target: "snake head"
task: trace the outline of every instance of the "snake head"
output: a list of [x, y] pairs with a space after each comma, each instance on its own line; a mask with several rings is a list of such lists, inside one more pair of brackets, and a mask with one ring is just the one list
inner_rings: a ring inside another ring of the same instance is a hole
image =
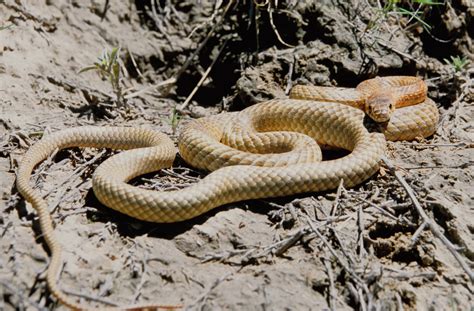
[[396, 107], [396, 99], [391, 93], [387, 92], [377, 92], [379, 93], [374, 93], [367, 97], [365, 103], [365, 111], [369, 117], [375, 121], [380, 123], [389, 121], [392, 114]]

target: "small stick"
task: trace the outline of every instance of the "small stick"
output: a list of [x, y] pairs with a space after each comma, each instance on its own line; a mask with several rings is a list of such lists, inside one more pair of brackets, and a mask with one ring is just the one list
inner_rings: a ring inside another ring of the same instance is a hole
[[[193, 306], [203, 303], [207, 298], [212, 291], [213, 290], [219, 285], [223, 282], [234, 273], [233, 271], [227, 273], [221, 277], [215, 280], [207, 290], [199, 296], [196, 300], [186, 307], [186, 309], [192, 309], [192, 305]], [[202, 308], [198, 308], [196, 309], [200, 309]]]
[[423, 222], [418, 228], [413, 235], [411, 241], [411, 246], [414, 246], [416, 243], [418, 239], [420, 234], [422, 233], [428, 224], [425, 222]]
[[363, 283], [361, 278], [351, 269], [350, 268], [346, 262], [342, 260], [340, 256], [338, 256], [338, 255], [334, 249], [324, 236], [319, 232], [318, 228], [314, 226], [313, 222], [308, 218], [307, 220], [309, 225], [312, 230], [318, 237], [328, 249], [334, 258], [335, 257], [342, 267], [357, 283], [361, 284]]
[[142, 259], [141, 262], [140, 267], [141, 265], [141, 272], [140, 281], [138, 285], [136, 286], [133, 297], [133, 303], [136, 303], [142, 293], [141, 292], [146, 282], [145, 276], [146, 274], [146, 269], [147, 265], [146, 264], [147, 260], [146, 259]]
[[50, 206], [51, 213], [54, 213], [59, 204], [64, 200], [64, 195], [68, 190], [75, 180], [76, 177], [82, 175], [88, 167], [96, 162], [105, 154], [106, 150], [102, 150], [97, 154], [90, 160], [82, 164], [73, 171], [68, 177], [61, 181], [59, 185], [47, 192], [43, 197], [44, 199], [48, 196], [54, 191], [58, 189], [63, 186], [66, 186], [62, 190], [55, 203]]
[[341, 179], [337, 189], [335, 201], [333, 206], [331, 210], [330, 216], [335, 216], [338, 208], [340, 204], [340, 200], [341, 194], [344, 189], [343, 184], [344, 183], [343, 179]]
[[106, 0], [104, 6], [104, 7], [101, 14], [100, 13], [101, 21], [103, 21], [106, 15], [109, 8], [109, 1], [111, 0]]
[[60, 221], [64, 221], [67, 217], [74, 215], [82, 214], [87, 212], [90, 211], [96, 211], [95, 209], [87, 207], [83, 208], [75, 210], [69, 212], [63, 213], [59, 216]]
[[339, 235], [332, 225], [329, 227], [332, 232], [337, 242], [340, 246], [342, 252], [345, 257], [349, 260], [351, 265], [353, 265], [355, 261], [346, 249]]
[[234, 2], [233, 0], [230, 0], [219, 19], [213, 26], [209, 32], [206, 37], [200, 44], [196, 50], [191, 54], [183, 65], [178, 71], [175, 75], [175, 79], [178, 80], [180, 77], [186, 70], [191, 63], [194, 58], [201, 50], [203, 48], [214, 33], [218, 26], [220, 26], [224, 20], [224, 18], [227, 14], [231, 7]]
[[102, 298], [89, 295], [88, 294], [78, 293], [65, 289], [63, 289], [63, 292], [69, 295], [87, 299], [87, 300], [99, 302], [110, 306], [114, 306], [114, 307], [118, 306], [116, 303]]
[[439, 229], [437, 225], [425, 212], [422, 207], [417, 198], [413, 190], [406, 181], [396, 169], [394, 165], [386, 157], [382, 157], [382, 159], [385, 164], [395, 177], [400, 183], [410, 198], [418, 213], [423, 220], [430, 229], [434, 236], [441, 240], [461, 266], [468, 276], [472, 283], [474, 283], [474, 274], [470, 268], [461, 256], [456, 250], [455, 246], [449, 241]]
[[180, 105], [177, 109], [178, 112], [182, 112], [189, 104], [194, 95], [201, 86], [208, 76], [213, 67], [219, 58], [221, 54], [226, 46], [228, 41], [228, 39], [226, 39], [219, 50], [218, 53], [212, 62], [206, 70], [199, 81], [198, 82], [195, 87], [188, 96], [181, 106]]
[[[361, 309], [366, 310], [371, 309], [372, 301], [372, 296], [369, 289], [367, 285], [359, 275], [350, 267], [348, 263], [343, 260], [336, 252], [327, 239], [320, 233], [318, 229], [310, 219], [308, 216], [306, 216], [308, 224], [312, 230], [323, 243], [329, 251], [334, 258], [338, 261], [341, 266], [351, 279], [358, 285], [359, 289], [360, 299], [359, 297]], [[363, 293], [365, 293], [367, 297], [368, 302], [366, 303], [364, 298]]]
[[462, 84], [462, 89], [456, 100], [450, 105], [454, 107], [454, 118], [453, 123], [455, 126], [450, 130], [450, 134], [453, 135], [453, 132], [456, 127], [458, 118], [458, 112], [462, 102], [467, 93], [468, 88], [473, 85], [473, 83], [471, 79]]
[[285, 95], [289, 95], [290, 91], [292, 87], [292, 79], [294, 68], [294, 67], [296, 60], [295, 56], [293, 56], [293, 61], [289, 64], [289, 68], [287, 76], [287, 84], [285, 90]]
[[382, 46], [402, 56], [415, 62], [416, 63], [420, 63], [420, 61], [410, 55], [399, 50], [395, 48], [390, 46], [379, 40], [378, 39], [377, 43]]
[[397, 310], [400, 311], [404, 311], [402, 299], [399, 293], [397, 292], [395, 292], [397, 304]]
[[291, 202], [290, 204], [286, 205], [285, 206], [268, 201], [262, 200], [258, 200], [273, 207], [277, 208], [281, 211], [283, 211], [283, 215], [284, 215], [284, 211], [288, 210], [290, 214], [291, 218], [289, 219], [285, 217], [282, 216], [282, 221], [286, 221], [290, 220], [294, 223], [298, 220], [298, 216], [295, 209], [295, 202]]
[[292, 48], [296, 47], [294, 46], [289, 44], [284, 41], [281, 37], [279, 32], [276, 27], [274, 23], [273, 16], [273, 8], [272, 3], [270, 0], [268, 3], [268, 8], [269, 20], [272, 28], [280, 43], [281, 43], [287, 47]]
[[325, 266], [329, 281], [329, 306], [330, 310], [334, 310], [336, 309], [335, 302], [336, 292], [334, 282], [334, 277], [330, 262], [328, 260], [324, 259], [323, 260], [324, 266]]
[[[3, 230], [0, 234], [0, 238], [3, 238], [8, 230], [9, 229], [14, 226], [12, 221], [8, 221], [6, 224], [2, 224], [2, 226], [0, 226], [0, 228], [3, 228]], [[4, 212], [3, 210], [2, 212]]]
[[152, 18], [155, 23], [155, 25], [159, 31], [163, 34], [167, 41], [171, 44], [172, 41], [170, 37], [163, 27], [163, 23], [159, 18], [156, 9], [156, 0], [152, 0], [151, 3], [151, 10], [152, 12], [151, 17], [147, 10], [146, 12], [149, 14], [146, 14]]
[[270, 253], [272, 253], [278, 256], [282, 255], [286, 251], [298, 241], [300, 240], [303, 235], [308, 233], [309, 227], [303, 227], [299, 229], [299, 230], [285, 238], [284, 239], [265, 247], [258, 253], [251, 258], [257, 258], [265, 256]]
[[363, 233], [364, 229], [364, 224], [363, 209], [361, 205], [358, 210], [358, 222], [357, 220], [358, 226], [358, 236], [357, 240], [358, 248], [358, 254], [359, 260], [361, 260], [364, 249]]
[[403, 167], [402, 168], [402, 169], [407, 170], [412, 170], [429, 169], [442, 168], [446, 168], [463, 169], [468, 167], [474, 165], [474, 161], [471, 161], [457, 165], [439, 165], [423, 166]]
[[300, 240], [303, 235], [308, 231], [306, 227], [304, 227], [288, 238], [280, 242], [284, 242], [280, 244], [274, 249], [274, 254], [278, 256], [282, 255], [282, 254], [292, 246], [299, 240]]
[[[24, 303], [26, 302], [37, 310], [42, 311], [46, 311], [49, 309], [48, 308], [41, 306], [30, 298], [29, 295], [26, 294], [18, 288], [14, 288], [11, 282], [12, 281], [8, 281], [0, 280], [0, 285], [1, 285], [13, 295], [17, 295], [20, 299], [20, 303]], [[24, 309], [19, 306], [15, 306], [20, 310]], [[0, 306], [3, 307], [1, 304]]]
[[191, 182], [197, 182], [200, 178], [192, 176], [185, 175], [185, 174], [190, 171], [184, 171], [185, 173], [179, 173], [178, 173], [171, 169], [163, 169], [162, 172], [167, 175], [173, 177], [174, 177], [185, 180]]
[[155, 89], [168, 86], [176, 83], [177, 81], [177, 79], [173, 77], [166, 80], [142, 89], [124, 96], [125, 99], [129, 99], [142, 95], [142, 94], [152, 90]]
[[[58, 207], [60, 203], [65, 202], [69, 199], [75, 194], [74, 190], [78, 190], [80, 186], [85, 184], [86, 182], [81, 181], [76, 179], [76, 183], [72, 183], [72, 182], [68, 184], [68, 187], [65, 187], [58, 189], [57, 193], [57, 199], [50, 206], [50, 213], [56, 213]], [[72, 188], [76, 188], [70, 191], [68, 191]]]
[[290, 204], [288, 208], [289, 211], [292, 219], [295, 223], [296, 222], [298, 218], [295, 208], [295, 205], [294, 204]]
[[430, 271], [412, 273], [389, 267], [383, 267], [384, 271], [389, 272], [391, 273], [386, 273], [385, 275], [392, 278], [403, 279], [409, 279], [417, 277], [427, 278], [430, 279], [434, 279], [438, 273], [434, 272], [428, 272]]
[[211, 254], [207, 254], [201, 257], [197, 257], [201, 260], [201, 263], [205, 263], [213, 261], [223, 262], [234, 256], [242, 254], [244, 254], [243, 257], [250, 255], [255, 249], [247, 250], [248, 249], [244, 249], [242, 250], [235, 250], [225, 251], [218, 253]]
[[463, 147], [474, 148], [474, 143], [466, 142], [458, 142], [460, 143], [455, 143], [449, 144], [451, 143], [430, 144], [410, 143], [400, 143], [401, 145], [413, 147], [429, 148], [440, 147]]
[[360, 302], [361, 310], [364, 311], [368, 311], [368, 306], [367, 306], [363, 295], [363, 291], [362, 288], [359, 288], [358, 293], [359, 298]]
[[352, 298], [354, 301], [356, 305], [361, 303], [360, 300], [360, 298], [354, 285], [350, 282], [348, 282], [347, 285], [347, 287], [349, 291], [350, 296], [352, 296]]
[[129, 47], [127, 47], [127, 50], [133, 65], [134, 65], [134, 67], [140, 77], [144, 78], [143, 74], [141, 73], [140, 69], [139, 69], [135, 59]]
[[381, 212], [384, 215], [398, 222], [398, 221], [402, 220], [407, 224], [411, 226], [416, 226], [412, 222], [403, 217], [403, 218], [400, 219], [388, 211], [373, 203], [365, 199], [356, 197], [356, 199], [360, 201], [365, 203]]

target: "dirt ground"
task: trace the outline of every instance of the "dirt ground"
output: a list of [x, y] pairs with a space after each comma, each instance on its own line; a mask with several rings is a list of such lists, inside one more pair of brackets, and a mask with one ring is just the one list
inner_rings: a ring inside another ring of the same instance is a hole
[[[428, 139], [411, 142], [388, 142], [388, 157], [406, 182], [440, 236], [432, 231], [393, 172], [384, 165], [375, 177], [356, 188], [240, 203], [222, 207], [190, 221], [166, 225], [141, 222], [117, 213], [97, 202], [91, 190], [91, 173], [112, 151], [75, 148], [59, 152], [37, 168], [31, 181], [47, 199], [64, 251], [60, 288], [86, 305], [96, 307], [151, 302], [184, 306], [191, 310], [415, 310], [474, 310], [474, 282], [468, 275], [474, 269], [474, 86], [473, 49], [474, 7], [471, 0], [455, 0], [421, 7], [413, 1], [402, 1], [399, 7], [387, 7], [388, 1], [279, 1], [277, 8], [274, 1], [120, 1], [7, 0], [0, 3], [0, 75], [0, 310], [64, 310], [49, 293], [44, 280], [50, 254], [43, 242], [34, 210], [20, 198], [14, 187], [16, 165], [31, 144], [52, 132], [79, 125], [138, 126], [165, 132], [176, 140], [180, 127], [190, 119], [227, 110], [237, 110], [270, 98], [285, 97], [292, 85], [301, 84], [354, 87], [363, 80], [378, 75], [419, 75], [428, 82], [430, 97], [437, 103], [441, 117], [437, 132]], [[134, 183], [150, 189], [166, 189], [188, 184], [203, 176], [178, 159], [173, 169], [136, 179]], [[120, 47], [121, 86], [125, 99], [118, 101], [110, 82], [93, 71], [78, 73], [95, 62], [104, 50]], [[457, 68], [451, 56], [463, 59]], [[209, 67], [210, 73], [199, 83]], [[188, 100], [194, 88], [198, 91]]]

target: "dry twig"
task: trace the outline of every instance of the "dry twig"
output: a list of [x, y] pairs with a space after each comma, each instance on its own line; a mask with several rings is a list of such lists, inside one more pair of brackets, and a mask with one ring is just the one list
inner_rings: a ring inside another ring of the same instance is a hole
[[[356, 283], [359, 288], [357, 292], [359, 297], [359, 304], [362, 310], [371, 310], [372, 306], [372, 295], [367, 285], [361, 277], [351, 268], [350, 263], [343, 259], [343, 257], [339, 256], [335, 250], [326, 238], [322, 235], [317, 227], [313, 223], [308, 217], [307, 222], [311, 229], [316, 235], [323, 243], [329, 251], [334, 258], [338, 261], [341, 266], [351, 279]], [[364, 298], [364, 294], [366, 295], [367, 301]]]
[[336, 291], [335, 286], [334, 277], [330, 261], [329, 260], [323, 259], [324, 266], [325, 266], [329, 281], [329, 307], [331, 310], [335, 310], [335, 305]]
[[451, 243], [441, 231], [438, 226], [426, 213], [419, 202], [413, 190], [406, 181], [390, 160], [384, 157], [382, 159], [385, 164], [402, 186], [406, 192], [415, 207], [418, 214], [423, 220], [424, 224], [421, 226], [427, 226], [436, 237], [445, 245], [461, 266], [468, 276], [472, 283], [474, 283], [474, 274], [470, 268], [461, 256], [457, 251], [455, 246]]
[[[211, 292], [219, 285], [228, 279], [234, 273], [233, 271], [225, 274], [221, 277], [215, 280], [194, 302], [187, 306], [187, 310], [188, 309], [194, 306], [199, 306], [205, 303], [205, 302], [208, 298]], [[199, 309], [201, 308], [196, 308]]]
[[200, 87], [207, 78], [213, 67], [219, 58], [226, 46], [228, 41], [228, 40], [229, 39], [225, 40], [218, 52], [216, 56], [212, 62], [208, 67], [194, 88], [183, 103], [183, 104], [178, 107], [177, 110], [179, 112], [183, 112], [186, 107], [187, 109], [187, 107], [195, 94]]
[[[41, 306], [31, 299], [28, 294], [23, 292], [23, 291], [18, 288], [14, 287], [10, 281], [8, 281], [0, 280], [0, 285], [4, 288], [10, 293], [19, 297], [20, 301], [20, 305], [16, 306], [20, 311], [24, 306], [24, 302], [25, 303], [32, 306], [37, 310], [40, 311], [45, 311], [49, 310], [45, 307]], [[0, 307], [2, 307], [2, 303], [0, 301]], [[5, 295], [5, 293], [2, 294]]]

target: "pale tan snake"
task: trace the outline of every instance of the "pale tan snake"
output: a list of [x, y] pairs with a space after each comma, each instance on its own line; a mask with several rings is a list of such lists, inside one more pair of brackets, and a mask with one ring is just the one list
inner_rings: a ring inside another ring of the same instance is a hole
[[[295, 86], [290, 97], [311, 100], [279, 99], [261, 103], [235, 113], [225, 113], [192, 121], [182, 129], [179, 140], [179, 153], [192, 166], [213, 172], [197, 183], [185, 189], [166, 192], [151, 191], [131, 186], [126, 182], [136, 176], [172, 166], [176, 152], [173, 142], [164, 134], [145, 129], [106, 127], [80, 127], [63, 130], [44, 137], [29, 149], [19, 165], [17, 176], [17, 189], [38, 213], [43, 236], [51, 252], [51, 259], [47, 275], [47, 283], [52, 294], [62, 303], [74, 309], [85, 309], [61, 291], [56, 282], [61, 261], [61, 246], [55, 236], [47, 204], [38, 192], [29, 185], [30, 176], [35, 166], [50, 155], [54, 150], [75, 146], [121, 149], [134, 149], [117, 154], [103, 162], [93, 174], [93, 191], [102, 204], [138, 219], [155, 222], [177, 222], [195, 217], [223, 204], [251, 199], [263, 198], [335, 189], [342, 179], [347, 187], [357, 186], [379, 170], [379, 162], [385, 151], [385, 139], [382, 133], [369, 133], [363, 123], [365, 114], [361, 109], [370, 111], [373, 118], [388, 122], [379, 126], [389, 140], [411, 139], [430, 136], [434, 131], [439, 117], [436, 105], [426, 97], [426, 86], [421, 79], [413, 77], [390, 77], [367, 80], [354, 89]], [[347, 156], [334, 160], [320, 162], [321, 152], [316, 141], [322, 145], [350, 150]], [[339, 103], [344, 102], [360, 109]], [[150, 309], [159, 307], [153, 304]]]

